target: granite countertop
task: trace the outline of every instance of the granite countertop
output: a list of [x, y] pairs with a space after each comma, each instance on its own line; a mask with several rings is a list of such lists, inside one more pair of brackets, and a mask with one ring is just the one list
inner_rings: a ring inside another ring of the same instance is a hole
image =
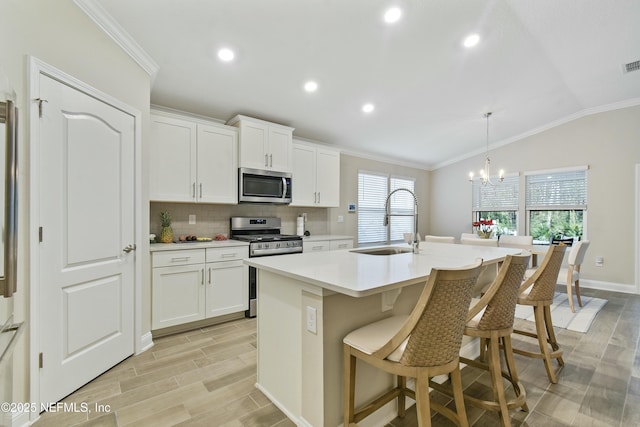
[[150, 243], [150, 252], [175, 250], [196, 249], [216, 248], [220, 248], [238, 246], [249, 246], [249, 242], [247, 242], [230, 239], [228, 240], [218, 241], [214, 240], [206, 242], [189, 242], [167, 243]]
[[[421, 242], [419, 254], [407, 253], [384, 256], [365, 254], [353, 252], [360, 249], [351, 249], [244, 259], [246, 264], [291, 278], [335, 292], [355, 297], [361, 297], [375, 294], [417, 283], [426, 281], [433, 267], [456, 268], [474, 264], [478, 258], [482, 258], [485, 265], [494, 264], [502, 260], [506, 255], [520, 253], [521, 249]], [[397, 245], [406, 249], [408, 245]]]

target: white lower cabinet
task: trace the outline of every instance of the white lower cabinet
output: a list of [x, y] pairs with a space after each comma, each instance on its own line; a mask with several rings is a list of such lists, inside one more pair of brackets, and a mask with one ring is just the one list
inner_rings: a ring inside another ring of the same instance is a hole
[[332, 240], [330, 243], [330, 250], [350, 249], [353, 248], [353, 239], [342, 239], [340, 240]]
[[303, 253], [312, 252], [317, 252], [335, 250], [345, 249], [349, 249], [353, 248], [353, 239], [349, 239], [321, 240], [303, 241]]
[[152, 256], [152, 329], [155, 330], [222, 315], [245, 311], [248, 306], [248, 268], [241, 260], [248, 257], [248, 246], [215, 248], [154, 252]]

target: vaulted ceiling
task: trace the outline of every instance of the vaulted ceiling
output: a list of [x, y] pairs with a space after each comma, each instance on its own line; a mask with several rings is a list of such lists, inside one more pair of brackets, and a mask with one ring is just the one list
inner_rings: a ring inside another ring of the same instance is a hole
[[[324, 142], [354, 153], [362, 153], [432, 169], [485, 151], [486, 127], [484, 113], [491, 110], [489, 141], [492, 148], [573, 118], [596, 112], [640, 103], [640, 71], [623, 73], [623, 65], [640, 60], [640, 0], [537, 0], [533, 1], [433, 0], [82, 0], [103, 8], [159, 66], [151, 91], [151, 103], [226, 120], [239, 113], [295, 127], [294, 136]], [[401, 9], [400, 19], [390, 25], [382, 17], [392, 5]], [[233, 61], [222, 62], [217, 55], [220, 48], [231, 48], [235, 54]], [[464, 38], [471, 34], [479, 35], [479, 43], [470, 49], [463, 46]], [[306, 92], [302, 86], [311, 79], [319, 85], [315, 92]], [[371, 113], [361, 111], [365, 102], [375, 105]]]

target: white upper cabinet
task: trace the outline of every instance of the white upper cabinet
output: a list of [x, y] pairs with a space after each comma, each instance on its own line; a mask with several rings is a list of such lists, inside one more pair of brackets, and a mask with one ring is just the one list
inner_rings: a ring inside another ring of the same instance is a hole
[[293, 147], [292, 206], [335, 207], [340, 206], [340, 152], [323, 146], [295, 141]]
[[207, 122], [162, 112], [151, 112], [150, 167], [150, 199], [154, 201], [225, 203], [233, 204], [237, 203], [237, 129], [213, 122]]
[[228, 121], [228, 124], [239, 128], [239, 167], [287, 172], [292, 172], [292, 138], [293, 128], [252, 118], [246, 116], [238, 115]]

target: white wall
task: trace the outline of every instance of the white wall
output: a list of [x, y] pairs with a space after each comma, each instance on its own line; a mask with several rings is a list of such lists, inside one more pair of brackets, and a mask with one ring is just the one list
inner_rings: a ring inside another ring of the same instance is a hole
[[[640, 163], [640, 107], [636, 106], [586, 116], [490, 151], [493, 168], [504, 168], [507, 173], [530, 171], [588, 165], [588, 203], [586, 237], [592, 243], [587, 253], [581, 276], [599, 287], [634, 292], [635, 256], [635, 165]], [[471, 188], [467, 178], [469, 171], [481, 168], [485, 156], [480, 155], [431, 172], [431, 203], [430, 228], [434, 234], [458, 235], [471, 231]], [[604, 266], [599, 268], [594, 266], [594, 256], [604, 256]]]
[[[29, 158], [27, 133], [29, 102], [27, 98], [28, 80], [28, 64], [27, 55], [31, 55], [67, 73], [139, 110], [143, 118], [143, 141], [149, 124], [150, 88], [149, 76], [121, 49], [109, 38], [70, 0], [43, 1], [39, 0], [1, 0], [0, 5], [0, 63], [17, 93], [17, 105], [20, 111], [19, 144], [19, 239], [18, 292], [15, 297], [15, 310], [18, 321], [26, 320], [29, 315], [28, 305], [29, 297], [29, 234], [38, 224], [29, 224]], [[14, 358], [14, 401], [28, 402], [28, 356], [29, 328], [22, 338]], [[143, 332], [150, 330], [149, 284], [149, 256], [137, 258], [143, 260], [143, 291], [147, 301], [143, 308]], [[143, 200], [143, 229], [148, 230], [147, 166], [143, 160], [143, 194], [139, 195]], [[148, 243], [139, 249], [139, 253], [148, 253]], [[143, 143], [143, 159], [146, 152], [146, 144]], [[100, 232], [100, 224], [96, 224], [96, 230]]]
[[[391, 175], [415, 178], [415, 191], [419, 206], [419, 220], [418, 229], [421, 235], [429, 234], [429, 218], [430, 214], [429, 189], [429, 175], [428, 171], [390, 163], [342, 154], [341, 158], [340, 183], [340, 208], [329, 208], [328, 217], [329, 223], [328, 227], [331, 234], [342, 235], [349, 235], [354, 237], [354, 244], [357, 244], [357, 213], [348, 213], [348, 203], [358, 203], [358, 172], [361, 170], [387, 173]], [[336, 222], [339, 215], [344, 217], [344, 223]]]

